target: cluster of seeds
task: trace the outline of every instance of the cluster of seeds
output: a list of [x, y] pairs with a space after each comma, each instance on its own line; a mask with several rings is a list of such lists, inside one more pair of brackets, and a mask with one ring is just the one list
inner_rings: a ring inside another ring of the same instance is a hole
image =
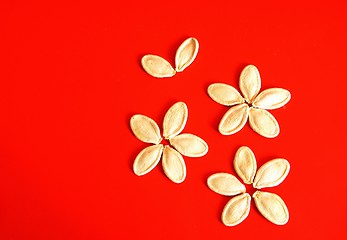
[[[283, 225], [287, 223], [289, 216], [288, 210], [283, 200], [277, 195], [273, 193], [261, 191], [259, 189], [277, 186], [284, 181], [289, 172], [290, 166], [289, 162], [282, 158], [277, 158], [267, 162], [257, 170], [256, 160], [254, 154], [250, 148], [244, 146], [239, 148], [235, 155], [233, 165], [238, 176], [242, 179], [245, 184], [253, 184], [254, 188], [258, 189], [253, 196], [257, 208], [262, 215], [274, 224]], [[227, 196], [236, 196], [229, 201], [224, 208], [222, 215], [222, 222], [228, 226], [234, 226], [240, 223], [248, 216], [250, 209], [251, 196], [247, 193], [244, 185], [234, 176], [228, 173], [217, 173], [212, 175], [208, 178], [207, 183], [210, 189], [219, 194]]]
[[250, 65], [245, 67], [241, 73], [239, 81], [239, 86], [243, 96], [232, 86], [222, 83], [214, 83], [208, 87], [208, 94], [216, 102], [226, 106], [232, 106], [225, 114], [219, 124], [219, 132], [224, 135], [231, 135], [241, 130], [248, 120], [251, 127], [254, 131], [263, 136], [269, 138], [274, 138], [279, 134], [280, 130], [278, 122], [273, 115], [269, 112], [267, 110], [277, 109], [283, 106], [290, 100], [291, 96], [290, 92], [288, 90], [280, 88], [271, 88], [260, 92], [261, 82], [259, 71], [255, 66]]
[[[208, 187], [216, 193], [227, 196], [235, 196], [225, 205], [221, 219], [226, 226], [234, 226], [242, 222], [249, 214], [252, 197], [246, 192], [245, 184], [252, 184], [257, 190], [253, 195], [256, 207], [263, 216], [271, 222], [278, 225], [283, 225], [287, 223], [289, 218], [289, 213], [285, 203], [278, 195], [260, 190], [260, 189], [279, 185], [289, 173], [290, 165], [288, 161], [282, 158], [276, 158], [266, 163], [257, 170], [256, 158], [250, 148], [243, 146], [236, 152], [233, 164], [237, 174], [244, 184], [231, 174], [227, 173], [217, 173], [210, 176], [207, 181]], [[188, 116], [188, 109], [185, 103], [177, 102], [165, 114], [163, 125], [163, 137], [168, 140], [171, 146], [161, 144], [162, 138], [159, 128], [155, 121], [148, 117], [140, 114], [134, 115], [129, 122], [135, 136], [143, 142], [154, 144], [142, 150], [137, 156], [133, 165], [133, 172], [139, 176], [147, 174], [158, 164], [161, 158], [164, 172], [169, 179], [176, 183], [182, 183], [186, 177], [186, 167], [182, 155], [190, 157], [202, 157], [208, 152], [208, 144], [198, 136], [188, 133], [181, 134], [186, 124]], [[232, 86], [222, 83], [211, 84], [208, 88], [208, 94], [215, 102], [232, 107], [223, 115], [218, 128], [221, 135], [231, 135], [241, 130], [248, 121], [252, 129], [259, 134], [267, 138], [274, 138], [279, 134], [280, 130], [278, 122], [268, 110], [276, 109], [285, 105], [291, 98], [290, 92], [282, 88], [271, 88], [260, 92], [261, 82], [259, 71], [255, 66], [249, 65], [244, 68], [240, 75], [239, 84], [241, 94]], [[187, 68], [196, 58], [199, 47], [198, 41], [194, 38], [188, 38], [177, 49], [175, 59], [175, 67], [162, 57], [150, 54], [143, 57], [141, 63], [143, 68], [149, 75], [159, 78], [171, 77]]]
[[134, 173], [139, 176], [144, 175], [152, 170], [159, 162], [161, 158], [164, 172], [169, 179], [176, 183], [180, 183], [184, 181], [186, 176], [186, 167], [182, 155], [190, 157], [197, 157], [204, 156], [208, 150], [208, 145], [203, 139], [193, 134], [188, 133], [180, 134], [183, 130], [186, 124], [188, 116], [188, 109], [185, 103], [179, 102], [173, 105], [167, 112], [165, 115], [163, 125], [163, 137], [169, 141], [173, 148], [167, 145], [159, 144], [162, 140], [159, 127], [151, 118], [139, 114], [132, 116], [130, 123], [131, 128], [135, 136], [141, 141], [154, 144], [154, 146], [147, 147], [138, 154], [134, 162], [133, 167]]

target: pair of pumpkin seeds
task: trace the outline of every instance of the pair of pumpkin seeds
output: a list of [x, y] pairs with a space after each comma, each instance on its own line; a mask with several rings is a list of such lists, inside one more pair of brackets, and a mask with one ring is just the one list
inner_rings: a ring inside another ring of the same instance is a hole
[[198, 52], [199, 46], [197, 39], [191, 37], [185, 40], [179, 47], [176, 52], [175, 59], [175, 68], [173, 68], [169, 62], [163, 58], [159, 56], [150, 54], [144, 56], [141, 61], [142, 66], [145, 71], [150, 75], [154, 77], [161, 78], [170, 77], [174, 76], [177, 72], [181, 72], [185, 69], [194, 61], [196, 57]]
[[[257, 208], [262, 215], [271, 222], [278, 225], [283, 225], [287, 223], [289, 219], [289, 213], [285, 203], [279, 196], [273, 193], [261, 191], [259, 189], [277, 186], [284, 181], [289, 172], [290, 166], [289, 162], [282, 158], [274, 159], [266, 163], [257, 170], [256, 160], [254, 154], [250, 148], [243, 146], [237, 150], [234, 160], [234, 168], [238, 176], [242, 179], [245, 184], [253, 184], [254, 188], [258, 189], [253, 196]], [[250, 211], [251, 196], [247, 193], [244, 185], [234, 176], [228, 173], [217, 173], [212, 175], [208, 178], [207, 183], [210, 189], [219, 194], [227, 196], [236, 196], [229, 201], [224, 208], [222, 214], [222, 222], [227, 226], [234, 226], [242, 222], [248, 215]]]
[[204, 156], [208, 150], [208, 145], [203, 139], [193, 134], [185, 133], [181, 134], [186, 124], [188, 116], [188, 108], [184, 102], [177, 102], [169, 109], [165, 115], [163, 125], [163, 137], [168, 140], [173, 147], [161, 145], [160, 143], [162, 139], [159, 128], [155, 121], [148, 117], [140, 114], [135, 115], [131, 118], [130, 123], [131, 128], [135, 136], [140, 140], [146, 143], [152, 143], [154, 146], [147, 147], [138, 154], [133, 165], [133, 170], [135, 174], [139, 176], [144, 175], [151, 171], [159, 162], [161, 158], [164, 172], [169, 179], [176, 183], [180, 183], [184, 181], [186, 176], [186, 166], [182, 155], [190, 157], [197, 157]]
[[278, 122], [272, 114], [268, 110], [276, 109], [282, 107], [290, 100], [291, 96], [290, 92], [288, 90], [281, 88], [271, 88], [260, 92], [261, 82], [259, 71], [254, 65], [247, 65], [240, 74], [239, 85], [242, 95], [232, 86], [222, 83], [217, 83], [211, 84], [208, 88], [208, 94], [216, 102], [226, 106], [232, 106], [224, 115], [221, 120], [218, 128], [220, 133], [224, 135], [231, 135], [241, 130], [246, 125], [248, 118], [250, 126], [253, 130], [262, 136], [269, 138], [273, 138], [279, 135], [280, 130]]

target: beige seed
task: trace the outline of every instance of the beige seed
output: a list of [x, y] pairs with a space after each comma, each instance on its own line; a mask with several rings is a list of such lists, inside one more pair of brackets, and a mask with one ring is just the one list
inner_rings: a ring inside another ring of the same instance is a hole
[[165, 139], [169, 139], [173, 137], [178, 135], [184, 128], [185, 127], [188, 116], [188, 109], [185, 103], [183, 102], [178, 102], [171, 106], [170, 108], [165, 115], [163, 125], [163, 135]]
[[157, 145], [147, 147], [140, 152], [137, 156], [134, 162], [133, 166], [133, 170], [135, 174], [139, 176], [144, 175], [151, 171], [158, 163], [160, 160], [163, 151], [163, 147], [162, 143]]
[[260, 213], [267, 219], [271, 222], [278, 225], [283, 225], [287, 223], [289, 219], [289, 212], [286, 205], [282, 199], [277, 195], [273, 193], [260, 191], [256, 191], [253, 195], [254, 201], [255, 199], [255, 204]]
[[150, 75], [154, 77], [161, 78], [170, 77], [174, 76], [176, 72], [173, 68], [170, 63], [163, 58], [159, 56], [153, 55], [146, 55], [142, 58], [141, 62], [143, 69]]
[[252, 129], [259, 134], [265, 137], [269, 138], [273, 138], [279, 135], [280, 129], [277, 121], [273, 115], [269, 112], [268, 111], [263, 109], [259, 109], [251, 107], [249, 113], [249, 122]]
[[208, 88], [208, 93], [211, 98], [218, 103], [219, 103], [226, 106], [231, 106], [237, 104], [243, 103], [244, 101], [243, 97], [240, 94], [235, 88], [229, 85], [221, 83], [214, 83], [216, 84], [211, 84]]
[[197, 55], [199, 47], [199, 44], [196, 38], [188, 38], [181, 44], [177, 50], [175, 58], [176, 72], [181, 72], [186, 68], [193, 62]]
[[180, 183], [184, 181], [186, 176], [186, 167], [185, 163], [181, 154], [169, 146], [165, 146], [164, 148], [163, 155], [162, 164], [164, 172], [169, 179], [176, 183]]
[[148, 117], [140, 114], [137, 114], [132, 117], [130, 121], [130, 126], [135, 136], [140, 140], [147, 143], [151, 143], [156, 144], [160, 143], [162, 139], [160, 135], [160, 130], [158, 126], [155, 122], [155, 121]]
[[252, 104], [255, 107], [270, 110], [279, 108], [283, 106], [290, 100], [291, 96], [290, 92], [288, 90], [280, 88], [271, 88], [263, 91], [256, 97]]
[[245, 182], [243, 183], [249, 184], [253, 183], [253, 180], [256, 173], [257, 167], [256, 159], [254, 155], [254, 154], [250, 148], [246, 146], [241, 146], [237, 151], [235, 155], [234, 162], [234, 168], [239, 177]]
[[213, 191], [222, 195], [229, 196], [233, 196], [242, 193], [244, 193], [246, 190], [245, 186], [234, 176], [228, 173], [217, 173], [212, 175], [208, 178], [207, 183], [208, 187]]
[[185, 156], [192, 157], [200, 157], [205, 155], [208, 151], [208, 146], [206, 142], [202, 139], [199, 137], [195, 135], [186, 133], [187, 134], [181, 134], [172, 138], [169, 140], [171, 145], [179, 152], [183, 155]]
[[250, 209], [251, 198], [249, 194], [248, 193], [244, 193], [232, 198], [226, 205], [223, 210], [222, 215], [222, 222], [227, 226], [234, 226], [240, 223], [249, 215]]
[[261, 87], [261, 80], [259, 72], [257, 68], [253, 65], [248, 65], [242, 70], [239, 81], [239, 86], [242, 93], [246, 101], [246, 102], [251, 103], [256, 96], [259, 92]]
[[246, 124], [249, 112], [249, 108], [247, 104], [240, 104], [230, 108], [224, 115], [221, 120], [219, 126], [219, 132], [224, 135], [230, 135], [235, 133], [241, 130], [245, 124]]
[[270, 161], [269, 161], [259, 168], [258, 172], [256, 174], [253, 185], [255, 189], [256, 188], [259, 189], [267, 187], [273, 187], [278, 185], [283, 182], [286, 177], [288, 174], [290, 169], [290, 165], [288, 161], [282, 158], [278, 158]]

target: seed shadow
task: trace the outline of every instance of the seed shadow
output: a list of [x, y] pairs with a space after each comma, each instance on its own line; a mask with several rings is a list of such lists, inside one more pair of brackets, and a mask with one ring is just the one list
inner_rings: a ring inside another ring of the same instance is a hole
[[211, 190], [207, 185], [207, 180], [210, 175], [214, 174], [218, 172], [207, 171], [209, 172], [204, 173], [201, 179], [202, 184], [203, 184], [207, 187], [210, 194], [215, 196], [221, 198], [217, 204], [216, 208], [217, 208], [215, 212], [215, 216], [214, 217], [219, 220], [218, 221], [222, 222], [221, 219], [221, 217], [224, 207], [231, 198], [220, 195], [217, 193]]
[[145, 71], [142, 66], [141, 59], [142, 61], [143, 56], [144, 56], [149, 53], [141, 53], [143, 54], [139, 54], [137, 57], [137, 62], [138, 66], [142, 69], [141, 70]]
[[231, 107], [225, 106], [224, 106], [214, 101], [209, 95], [207, 90], [210, 85], [214, 83], [216, 83], [219, 81], [211, 81], [209, 82], [204, 84], [204, 89], [206, 89], [205, 93], [208, 98], [210, 103], [213, 104], [218, 108], [218, 112], [213, 114], [215, 116], [211, 122], [210, 121], [210, 126], [216, 131], [218, 132], [218, 128], [220, 121], [224, 115], [230, 108]]
[[230, 74], [227, 79], [230, 79], [226, 82], [224, 83], [231, 85], [229, 86], [233, 86], [242, 96], [242, 94], [239, 87], [239, 80], [242, 70], [247, 66], [251, 64], [252, 63], [240, 63], [242, 64], [237, 64], [236, 68], [230, 72]]
[[186, 37], [181, 37], [174, 41], [172, 45], [171, 46], [170, 48], [169, 46], [168, 55], [169, 59], [166, 59], [167, 61], [171, 63], [174, 68], [175, 68], [175, 58], [176, 52], [178, 48], [184, 41], [190, 37], [191, 36], [184, 36]]
[[171, 106], [180, 101], [176, 99], [177, 100], [170, 99], [172, 100], [169, 100], [165, 103], [160, 105], [162, 106], [161, 109], [163, 109], [159, 112], [157, 116], [158, 116], [158, 121], [160, 122], [157, 122], [158, 125], [161, 131], [161, 134], [163, 130], [162, 127], [163, 122], [165, 115]]
[[[133, 170], [133, 163], [136, 157], [140, 152], [142, 150], [146, 147], [149, 146], [148, 144], [144, 143], [139, 140], [138, 142], [140, 143], [139, 146], [135, 147], [136, 148], [132, 151], [131, 152], [128, 161], [128, 167], [132, 172]], [[131, 117], [137, 113], [131, 112], [131, 113], [127, 113], [126, 117], [124, 118], [124, 122], [127, 127], [129, 132], [137, 139], [133, 133], [129, 123], [130, 123]]]

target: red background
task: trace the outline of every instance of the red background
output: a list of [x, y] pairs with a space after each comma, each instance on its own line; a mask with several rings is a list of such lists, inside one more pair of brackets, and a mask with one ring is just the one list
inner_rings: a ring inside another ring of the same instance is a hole
[[[199, 1], [123, 1], [97, 1], [93, 3], [84, 1], [0, 1], [1, 26], [0, 79], [0, 239], [243, 239], [247, 238], [268, 239], [342, 239], [347, 237], [346, 206], [346, 83], [346, 8], [341, 1], [318, 2], [294, 2], [230, 1], [206, 3]], [[286, 226], [276, 226], [261, 216], [253, 204], [248, 218], [237, 227], [225, 227], [220, 220], [222, 209], [230, 198], [213, 193], [206, 185], [206, 179], [210, 174], [223, 171], [233, 173], [232, 160], [237, 148], [245, 144], [255, 152], [259, 166], [272, 158], [281, 157], [288, 159], [291, 164], [291, 170], [286, 180], [279, 186], [268, 190], [281, 196], [289, 207], [290, 219]], [[160, 165], [147, 175], [138, 178], [132, 171], [133, 161], [139, 151], [149, 145], [141, 142], [133, 136], [129, 126], [130, 117], [137, 112], [153, 118], [161, 127], [164, 114], [171, 105], [178, 101], [185, 101], [189, 110], [189, 117], [184, 132], [191, 132], [205, 139], [209, 145], [209, 154], [200, 158], [184, 158], [187, 166], [187, 178], [183, 184], [175, 184], [166, 178]], [[271, 87], [282, 87], [291, 91], [292, 99], [284, 108], [271, 111], [280, 124], [281, 132], [276, 139], [266, 139], [255, 133], [246, 125], [237, 135], [223, 136], [217, 132], [218, 123], [228, 108], [216, 103], [209, 98], [206, 90], [211, 83], [222, 82], [238, 87], [238, 76], [247, 63], [257, 65], [262, 78], [262, 90]], [[145, 74], [140, 65], [141, 56], [148, 53], [158, 54], [173, 64], [175, 51], [182, 41], [191, 36], [197, 37], [201, 46], [196, 60], [184, 72], [168, 79], [157, 79]]]

